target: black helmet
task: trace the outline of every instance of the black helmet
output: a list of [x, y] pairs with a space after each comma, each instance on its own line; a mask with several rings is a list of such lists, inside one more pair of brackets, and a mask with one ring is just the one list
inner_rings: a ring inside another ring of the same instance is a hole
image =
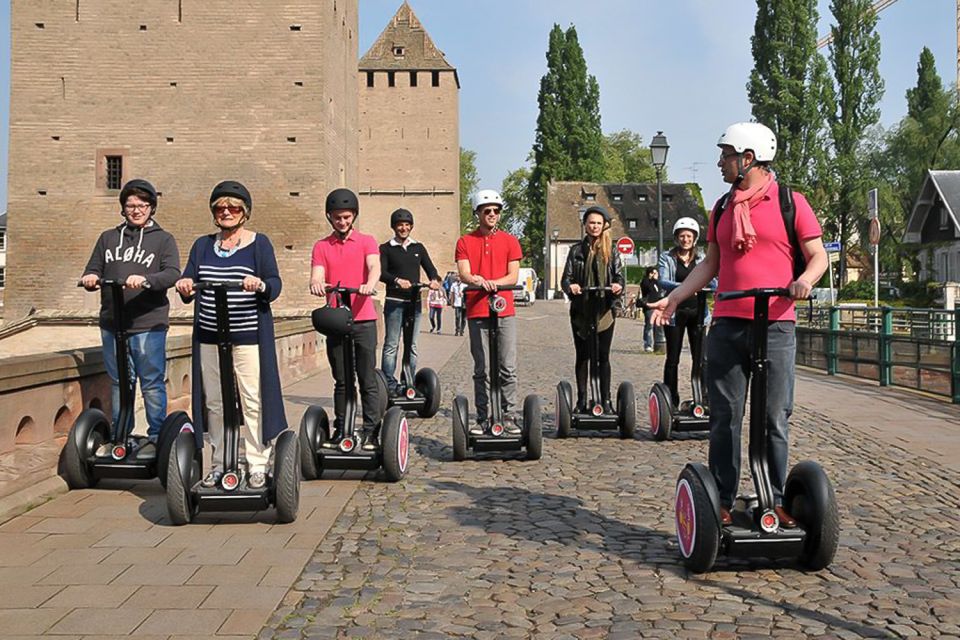
[[122, 186], [119, 196], [119, 201], [122, 207], [126, 204], [126, 200], [134, 190], [146, 193], [146, 201], [151, 205], [152, 212], [156, 211], [158, 199], [155, 187], [149, 181], [142, 179], [132, 179]]
[[240, 199], [246, 204], [248, 218], [252, 210], [252, 198], [247, 188], [240, 182], [231, 180], [227, 180], [221, 182], [215, 186], [210, 195], [209, 203], [211, 207], [219, 199], [225, 197], [231, 197]]
[[582, 223], [585, 224], [587, 216], [593, 213], [601, 214], [606, 224], [611, 224], [613, 218], [606, 208], [600, 205], [593, 205], [585, 210], [582, 217]]
[[355, 193], [349, 189], [343, 188], [339, 188], [330, 192], [326, 198], [325, 207], [326, 214], [329, 216], [332, 211], [337, 210], [352, 210], [357, 217], [359, 214], [359, 206], [358, 199]]
[[413, 214], [408, 210], [403, 208], [399, 208], [392, 213], [390, 219], [390, 224], [391, 228], [395, 228], [398, 223], [405, 222], [413, 225], [414, 223]]

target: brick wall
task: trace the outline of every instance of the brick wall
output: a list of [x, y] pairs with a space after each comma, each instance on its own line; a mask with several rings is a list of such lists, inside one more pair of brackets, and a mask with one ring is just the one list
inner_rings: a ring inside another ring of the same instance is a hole
[[315, 306], [306, 293], [311, 243], [328, 229], [322, 211], [323, 196], [333, 186], [357, 184], [357, 0], [310, 0], [275, 2], [236, 2], [232, 0], [11, 0], [12, 41], [8, 231], [12, 238], [4, 320], [13, 321], [31, 309], [93, 309], [98, 302], [74, 287], [100, 231], [121, 221], [116, 193], [102, 186], [103, 149], [124, 155], [124, 178], [146, 177], [162, 192], [157, 220], [176, 236], [183, 260], [197, 235], [214, 231], [206, 201], [213, 184], [227, 177], [245, 182], [254, 196], [254, 211], [249, 228], [269, 235], [276, 249], [286, 287], [277, 308]]

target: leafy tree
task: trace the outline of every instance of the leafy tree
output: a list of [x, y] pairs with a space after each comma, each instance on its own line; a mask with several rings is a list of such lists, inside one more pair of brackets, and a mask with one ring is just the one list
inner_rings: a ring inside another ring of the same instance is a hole
[[502, 182], [500, 192], [504, 200], [504, 210], [499, 223], [499, 227], [516, 236], [520, 239], [525, 257], [531, 256], [533, 251], [540, 251], [541, 247], [529, 247], [526, 241], [525, 227], [530, 216], [531, 208], [529, 202], [529, 182], [531, 171], [529, 167], [524, 166], [510, 172]]
[[[630, 130], [622, 130], [605, 135], [602, 142], [603, 170], [601, 182], [616, 183], [633, 183], [652, 182], [657, 178], [652, 162], [650, 149], [644, 146], [642, 136]], [[664, 170], [664, 180], [666, 175]]]
[[462, 234], [473, 228], [476, 224], [471, 205], [471, 197], [478, 187], [479, 178], [475, 163], [476, 155], [474, 151], [460, 147], [459, 175], [460, 203], [460, 230]]
[[604, 170], [602, 133], [600, 125], [599, 88], [595, 78], [589, 75], [575, 27], [571, 26], [564, 32], [556, 23], [550, 32], [547, 54], [547, 71], [541, 79], [538, 97], [539, 112], [533, 153], [534, 161], [528, 186], [529, 215], [525, 225], [525, 235], [530, 251], [529, 255], [536, 268], [542, 269], [543, 259], [540, 248], [545, 246], [544, 228], [547, 184], [552, 180], [600, 181]]
[[829, 81], [825, 60], [816, 50], [818, 13], [816, 0], [757, 0], [757, 14], [752, 41], [754, 64], [747, 86], [754, 119], [772, 128], [778, 139], [778, 151], [775, 163], [778, 178], [809, 195], [816, 205], [817, 195], [812, 185], [820, 183], [827, 166], [825, 136], [824, 90]]
[[841, 245], [840, 262], [840, 282], [844, 284], [847, 246], [853, 220], [852, 213], [863, 210], [863, 193], [866, 189], [858, 156], [858, 149], [868, 129], [879, 121], [880, 114], [877, 105], [883, 94], [883, 81], [879, 73], [880, 42], [876, 27], [877, 15], [871, 8], [872, 0], [832, 0], [830, 7], [837, 24], [831, 27], [833, 41], [830, 47], [830, 60], [835, 82], [835, 103], [829, 106], [829, 123], [834, 153], [833, 163], [836, 179], [836, 198], [832, 205], [831, 216], [839, 229]]

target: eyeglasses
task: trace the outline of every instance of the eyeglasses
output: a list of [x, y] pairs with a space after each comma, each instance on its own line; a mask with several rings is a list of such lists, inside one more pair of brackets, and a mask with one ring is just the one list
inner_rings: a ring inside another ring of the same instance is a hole
[[492, 207], [481, 210], [481, 215], [492, 215], [490, 214], [500, 215], [502, 209]]
[[232, 215], [239, 215], [243, 213], [243, 207], [235, 205], [220, 205], [212, 208], [213, 213], [216, 215], [223, 215], [229, 213]]
[[737, 152], [723, 153], [722, 151], [720, 155], [720, 160], [723, 161], [727, 159], [728, 158], [739, 155]]
[[127, 204], [123, 206], [124, 210], [128, 212], [132, 212], [136, 211], [143, 212], [147, 211], [151, 208], [151, 204], [145, 203], [143, 204]]

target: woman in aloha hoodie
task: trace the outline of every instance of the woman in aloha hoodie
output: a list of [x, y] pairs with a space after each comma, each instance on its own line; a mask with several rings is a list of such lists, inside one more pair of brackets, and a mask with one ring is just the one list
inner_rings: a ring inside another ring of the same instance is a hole
[[[169, 301], [166, 292], [180, 276], [179, 252], [173, 236], [161, 228], [154, 218], [157, 208], [157, 192], [150, 182], [135, 178], [124, 185], [119, 196], [124, 223], [103, 232], [96, 243], [80, 282], [88, 290], [97, 290], [101, 279], [124, 281], [124, 315], [127, 325], [131, 386], [135, 389], [139, 377], [148, 425], [148, 442], [140, 447], [136, 455], [138, 461], [156, 458], [156, 442], [167, 413], [167, 399], [165, 383], [166, 363], [166, 339], [169, 326]], [[119, 419], [119, 383], [115, 349], [114, 323], [110, 293], [101, 289], [101, 305], [99, 318], [105, 367], [112, 383], [111, 396], [113, 423]], [[109, 456], [112, 443], [105, 443], [96, 450], [97, 457]], [[135, 426], [132, 411], [124, 432], [129, 435]]]

